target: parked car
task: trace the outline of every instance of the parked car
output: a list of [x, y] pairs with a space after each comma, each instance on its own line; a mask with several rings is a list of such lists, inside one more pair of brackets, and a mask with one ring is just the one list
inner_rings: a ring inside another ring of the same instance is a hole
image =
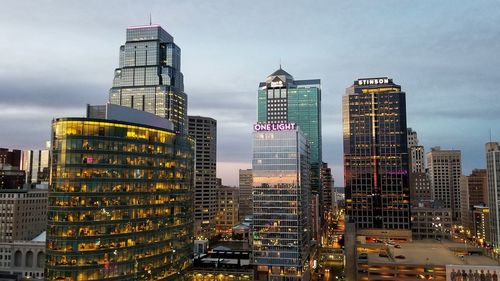
[[379, 255], [379, 257], [386, 257], [387, 258], [388, 257], [387, 253], [383, 252], [380, 252]]
[[405, 256], [403, 255], [398, 255], [394, 257], [397, 259], [405, 259]]

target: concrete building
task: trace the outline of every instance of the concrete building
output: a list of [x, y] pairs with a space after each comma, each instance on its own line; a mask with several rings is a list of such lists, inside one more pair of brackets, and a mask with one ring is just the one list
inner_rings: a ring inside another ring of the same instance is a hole
[[460, 182], [461, 206], [461, 218], [462, 222], [461, 225], [470, 231], [474, 230], [474, 226], [472, 214], [474, 206], [485, 206], [488, 202], [488, 194], [487, 175], [485, 169], [474, 169], [469, 176], [461, 176]]
[[412, 206], [418, 206], [419, 202], [432, 200], [432, 195], [431, 184], [430, 179], [427, 172], [425, 168], [425, 163], [424, 159], [425, 151], [423, 146], [419, 144], [417, 132], [408, 127], [407, 134], [407, 139], [409, 155], [409, 168], [410, 195]]
[[489, 220], [490, 208], [484, 205], [472, 206], [472, 227], [471, 229], [474, 237], [479, 240], [483, 242], [490, 241], [490, 229]]
[[437, 202], [429, 201], [431, 202], [420, 202], [419, 206], [415, 207], [412, 207], [411, 211], [412, 217], [412, 234], [414, 239], [445, 239], [451, 237], [452, 229], [452, 214], [451, 209], [444, 208]]
[[195, 235], [200, 237], [209, 238], [213, 235], [216, 223], [215, 220], [217, 208], [217, 182], [216, 173], [217, 151], [217, 121], [209, 117], [193, 116], [188, 116], [188, 133], [196, 142], [195, 182], [194, 193], [195, 191]]
[[238, 205], [239, 189], [235, 187], [223, 186], [217, 187], [217, 207], [215, 221], [215, 228], [217, 233], [224, 234], [231, 234], [234, 226], [238, 224]]
[[452, 210], [453, 220], [456, 223], [461, 223], [460, 181], [460, 177], [462, 173], [461, 164], [461, 154], [460, 150], [443, 150], [439, 147], [434, 147], [427, 154], [427, 165], [431, 182], [431, 186], [433, 191], [433, 199], [443, 202], [445, 208], [448, 208]]
[[24, 241], [28, 241], [36, 237], [37, 235], [46, 230], [47, 222], [48, 191], [41, 189], [32, 189], [28, 190], [4, 190], [0, 191], [0, 242], [11, 242], [20, 240]]
[[496, 142], [490, 142], [485, 145], [486, 157], [487, 184], [488, 186], [488, 206], [490, 209], [489, 217], [490, 233], [490, 239], [497, 252], [500, 247], [500, 195], [500, 143]]
[[44, 280], [45, 256], [46, 232], [44, 231], [33, 239], [28, 241], [15, 241], [7, 243], [3, 242], [0, 242], [0, 273], [7, 273], [18, 276], [22, 280]]
[[43, 182], [48, 182], [49, 178], [50, 150], [50, 142], [49, 142], [46, 149], [40, 150], [22, 150], [21, 169], [25, 171], [26, 175], [26, 183], [31, 184], [35, 184]]
[[253, 185], [252, 169], [244, 169], [246, 170], [239, 169], [239, 209], [238, 213], [240, 223], [244, 220], [245, 216], [252, 215], [252, 205], [253, 200], [252, 195], [252, 183]]

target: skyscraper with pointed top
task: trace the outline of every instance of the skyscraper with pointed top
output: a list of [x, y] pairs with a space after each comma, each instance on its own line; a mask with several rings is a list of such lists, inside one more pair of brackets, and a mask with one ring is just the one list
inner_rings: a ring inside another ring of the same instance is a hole
[[187, 96], [184, 92], [183, 77], [181, 70], [181, 50], [174, 42], [173, 37], [158, 24], [148, 24], [150, 25], [134, 26], [128, 27], [126, 31], [126, 43], [120, 47], [119, 64], [114, 73], [113, 86], [109, 92], [109, 102], [115, 104], [149, 112], [173, 121], [175, 131], [186, 133], [187, 127]]

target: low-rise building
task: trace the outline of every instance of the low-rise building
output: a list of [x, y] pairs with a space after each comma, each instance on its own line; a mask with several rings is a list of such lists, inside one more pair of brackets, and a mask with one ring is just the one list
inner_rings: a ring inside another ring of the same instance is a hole
[[216, 223], [216, 229], [217, 233], [231, 234], [232, 227], [238, 224], [238, 189], [234, 187], [221, 186], [217, 188], [217, 209], [215, 221]]
[[444, 208], [435, 202], [429, 201], [425, 202], [421, 202], [418, 207], [411, 208], [412, 222], [412, 234], [414, 239], [443, 239], [451, 236], [452, 224], [452, 211], [448, 208]]
[[20, 280], [44, 280], [45, 254], [46, 233], [45, 231], [30, 241], [16, 241], [4, 243], [0, 243], [0, 272], [10, 274], [17, 275]]

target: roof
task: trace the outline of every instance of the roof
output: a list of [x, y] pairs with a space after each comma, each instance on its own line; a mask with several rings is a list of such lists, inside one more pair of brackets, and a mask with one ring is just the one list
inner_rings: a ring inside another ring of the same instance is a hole
[[287, 76], [293, 79], [292, 75], [287, 72], [281, 68], [281, 64], [280, 67], [280, 68], [268, 76], [278, 76], [280, 75]]
[[45, 231], [41, 233], [33, 239], [31, 240], [34, 242], [46, 242], [46, 231]]

